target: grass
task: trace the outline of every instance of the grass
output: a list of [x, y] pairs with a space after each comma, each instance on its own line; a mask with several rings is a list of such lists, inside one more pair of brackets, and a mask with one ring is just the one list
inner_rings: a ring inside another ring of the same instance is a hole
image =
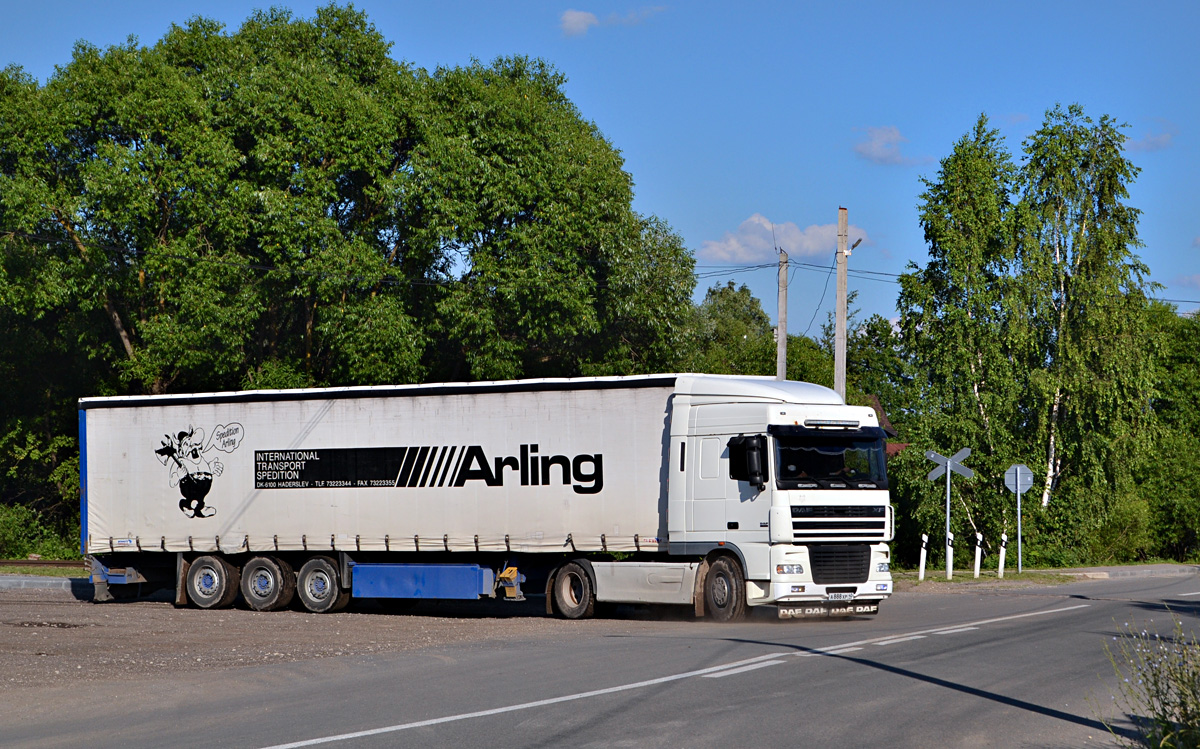
[[84, 577], [89, 575], [88, 570], [81, 561], [78, 567], [36, 566], [12, 565], [4, 565], [0, 562], [0, 574], [58, 577]]
[[932, 582], [944, 584], [1017, 583], [1047, 585], [1056, 585], [1079, 581], [1077, 577], [1052, 570], [1025, 570], [1019, 574], [1013, 569], [1006, 570], [1003, 579], [999, 578], [997, 570], [981, 570], [979, 579], [974, 578], [972, 568], [955, 570], [952, 580], [946, 581], [944, 567], [939, 569], [926, 569], [925, 581], [918, 581], [918, 571], [914, 569], [892, 569], [892, 577], [898, 582], [907, 582], [917, 586]]

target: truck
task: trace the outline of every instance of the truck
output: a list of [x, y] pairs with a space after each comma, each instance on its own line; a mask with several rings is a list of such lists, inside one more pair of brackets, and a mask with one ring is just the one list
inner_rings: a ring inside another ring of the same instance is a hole
[[722, 622], [740, 619], [750, 607], [775, 607], [779, 618], [874, 614], [893, 589], [889, 568], [893, 521], [885, 463], [885, 435], [872, 408], [847, 405], [834, 391], [814, 384], [744, 376], [664, 374], [654, 375], [83, 398], [79, 402], [82, 552], [90, 559], [97, 602], [133, 597], [158, 589], [173, 590], [175, 605], [220, 609], [238, 601], [259, 612], [298, 606], [315, 613], [336, 612], [358, 598], [397, 606], [421, 599], [517, 601], [544, 592], [547, 613], [570, 619], [586, 618], [610, 604], [675, 604]]

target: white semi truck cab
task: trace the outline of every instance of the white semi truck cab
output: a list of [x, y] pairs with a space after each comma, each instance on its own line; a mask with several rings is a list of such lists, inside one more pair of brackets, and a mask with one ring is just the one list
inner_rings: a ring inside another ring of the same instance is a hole
[[590, 617], [597, 603], [679, 604], [719, 620], [739, 619], [749, 607], [775, 606], [780, 618], [872, 614], [892, 591], [888, 543], [894, 535], [882, 432], [873, 409], [846, 405], [833, 391], [817, 385], [756, 377], [670, 374], [658, 375], [81, 399], [80, 408], [82, 549], [92, 560], [98, 601], [174, 586], [176, 604], [213, 608], [242, 603], [260, 611], [296, 604], [316, 613], [341, 609], [353, 599], [525, 599], [525, 591], [545, 591], [547, 611], [569, 618]]
[[745, 575], [747, 605], [777, 604], [781, 617], [877, 613], [878, 603], [892, 592], [888, 543], [894, 534], [885, 463], [884, 433], [872, 408], [847, 406], [833, 390], [807, 383], [750, 378], [680, 378], [672, 409], [672, 470], [670, 474], [668, 523], [671, 554], [707, 554], [726, 549], [736, 554]]

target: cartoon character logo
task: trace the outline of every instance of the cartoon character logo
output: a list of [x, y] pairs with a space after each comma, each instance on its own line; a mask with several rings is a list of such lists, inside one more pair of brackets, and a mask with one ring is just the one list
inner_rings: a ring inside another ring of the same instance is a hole
[[187, 431], [179, 431], [176, 435], [167, 434], [155, 452], [160, 462], [169, 468], [169, 486], [178, 488], [182, 497], [179, 501], [180, 510], [189, 518], [197, 517], [206, 518], [214, 515], [217, 509], [206, 502], [215, 477], [221, 476], [225, 466], [214, 454], [211, 459], [206, 454], [214, 450], [231, 453], [237, 449], [245, 435], [241, 424], [233, 423], [228, 425], [217, 425], [212, 432], [212, 437], [206, 442], [204, 429], [190, 426]]

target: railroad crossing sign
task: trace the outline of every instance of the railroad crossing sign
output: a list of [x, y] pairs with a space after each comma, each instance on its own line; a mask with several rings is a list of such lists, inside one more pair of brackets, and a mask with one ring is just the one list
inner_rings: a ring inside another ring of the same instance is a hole
[[963, 448], [949, 458], [943, 456], [932, 450], [926, 452], [925, 456], [938, 465], [928, 475], [928, 480], [936, 480], [945, 474], [946, 486], [946, 579], [952, 579], [953, 559], [953, 536], [950, 529], [951, 501], [951, 491], [950, 482], [952, 473], [957, 473], [967, 478], [973, 478], [975, 474], [973, 470], [960, 463], [971, 455], [971, 448]]
[[1022, 573], [1022, 543], [1021, 520], [1022, 516], [1021, 503], [1021, 495], [1032, 487], [1033, 477], [1031, 470], [1025, 464], [1014, 464], [1007, 469], [1004, 476], [1005, 486], [1011, 491], [1017, 495], [1017, 529], [1018, 551], [1018, 573]]
[[926, 452], [925, 457], [939, 465], [928, 474], [928, 480], [936, 480], [946, 473], [947, 469], [968, 478], [974, 478], [974, 471], [960, 463], [971, 455], [971, 448], [963, 448], [948, 459], [932, 450]]

